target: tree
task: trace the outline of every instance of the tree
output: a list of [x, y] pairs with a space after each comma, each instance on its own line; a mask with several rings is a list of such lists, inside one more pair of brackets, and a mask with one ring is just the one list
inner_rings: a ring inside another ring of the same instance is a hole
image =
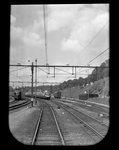
[[[69, 88], [75, 86], [79, 86], [83, 87], [81, 86], [88, 84], [86, 83], [94, 82], [105, 77], [109, 76], [109, 68], [95, 68], [90, 75], [87, 76], [89, 77], [83, 78], [81, 77], [78, 79], [71, 80], [65, 81], [58, 86], [60, 87], [56, 86], [53, 86], [53, 91], [56, 91], [60, 88], [62, 90], [66, 88]], [[109, 65], [109, 59], [108, 60], [104, 60], [106, 61], [100, 64], [102, 65], [99, 66], [104, 67], [110, 66]]]

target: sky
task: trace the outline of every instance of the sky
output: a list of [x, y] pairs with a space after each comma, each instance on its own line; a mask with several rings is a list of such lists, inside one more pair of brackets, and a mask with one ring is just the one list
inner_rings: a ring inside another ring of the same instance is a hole
[[[56, 5], [45, 5], [45, 16], [47, 40], [47, 63], [50, 65], [85, 65], [94, 58], [109, 47], [109, 4], [68, 4]], [[31, 64], [33, 61], [35, 64], [35, 60], [37, 57], [37, 64], [42, 65], [46, 64], [45, 42], [44, 29], [43, 5], [11, 5], [10, 24], [10, 64], [18, 64], [16, 63], [25, 64]], [[37, 68], [37, 80], [40, 82], [62, 82], [69, 79], [74, 79], [74, 77], [67, 73], [57, 69], [56, 71], [57, 75], [53, 78], [53, 71], [50, 67], [50, 75], [48, 75], [43, 71]], [[15, 70], [22, 68], [23, 67], [10, 67], [10, 81], [31, 81], [31, 68], [26, 68], [16, 71]], [[109, 49], [105, 53], [90, 63], [89, 65], [95, 65], [99, 66], [102, 62], [109, 58]], [[80, 75], [83, 74], [91, 73], [91, 70], [87, 71], [83, 71], [79, 74], [77, 74], [77, 78], [85, 75]], [[58, 68], [69, 72], [73, 69], [65, 68]], [[40, 68], [43, 69], [47, 72], [47, 68]], [[79, 72], [79, 69], [76, 70]]]

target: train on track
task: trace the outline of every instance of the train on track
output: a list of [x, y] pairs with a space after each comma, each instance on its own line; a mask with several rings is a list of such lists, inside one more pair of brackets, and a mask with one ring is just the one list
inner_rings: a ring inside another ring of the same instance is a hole
[[79, 100], [87, 100], [89, 98], [99, 97], [99, 95], [98, 94], [88, 93], [90, 94], [85, 93], [83, 94], [79, 94]]
[[20, 89], [16, 89], [14, 92], [14, 99], [17, 100], [24, 100], [24, 94]]
[[60, 99], [61, 97], [61, 91], [56, 91], [58, 92], [54, 92], [53, 96], [54, 94], [54, 98]]
[[[42, 91], [33, 92], [33, 97], [42, 98], [43, 99], [50, 100], [51, 98], [51, 93], [49, 91], [45, 90], [45, 91], [42, 92]], [[17, 100], [24, 100], [25, 96], [31, 97], [31, 92], [27, 92], [24, 94], [20, 89], [16, 89], [14, 92], [14, 99]], [[87, 100], [88, 98], [99, 97], [99, 96], [100, 95], [91, 93], [87, 94], [89, 93], [85, 93], [83, 94], [79, 94], [79, 100]], [[61, 99], [62, 93], [61, 91], [57, 91], [53, 93], [53, 97], [57, 99]]]
[[[51, 97], [51, 95], [49, 91], [45, 90], [45, 91], [42, 92], [42, 91], [33, 92], [33, 97], [41, 98], [47, 100], [49, 100]], [[31, 92], [27, 92], [26, 91], [25, 96], [31, 97]]]
[[[90, 94], [86, 93], [81, 93], [83, 94], [79, 94], [79, 100], [88, 100], [88, 98], [100, 97], [99, 96], [99, 95], [95, 93], [88, 93]], [[61, 91], [58, 91], [53, 93], [54, 98], [59, 99], [61, 99], [62, 93]]]

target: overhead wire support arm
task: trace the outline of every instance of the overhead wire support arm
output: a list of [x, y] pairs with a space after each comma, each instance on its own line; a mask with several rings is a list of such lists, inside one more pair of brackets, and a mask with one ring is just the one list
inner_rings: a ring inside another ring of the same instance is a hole
[[[95, 67], [100, 68], [109, 68], [109, 66], [104, 66], [106, 67], [100, 66], [82, 66], [76, 65], [78, 66], [73, 66], [59, 65], [33, 65], [35, 67], [54, 67], [52, 68], [59, 67], [63, 67], [67, 68], [68, 66], [68, 68], [72, 67], [81, 68], [97, 68]], [[24, 66], [31, 67], [32, 65], [9, 65], [12, 66]]]

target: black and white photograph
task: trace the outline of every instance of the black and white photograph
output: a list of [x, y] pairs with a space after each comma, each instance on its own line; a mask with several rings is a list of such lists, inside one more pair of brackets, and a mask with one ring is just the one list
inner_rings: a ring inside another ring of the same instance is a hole
[[9, 62], [9, 83], [8, 116], [9, 130], [16, 142], [22, 145], [33, 146], [92, 146], [100, 143], [106, 139], [109, 130], [110, 122], [110, 98], [109, 75], [110, 47], [109, 30], [110, 24], [109, 3], [97, 3], [85, 4], [81, 4], [29, 4], [10, 5], [10, 31]]

